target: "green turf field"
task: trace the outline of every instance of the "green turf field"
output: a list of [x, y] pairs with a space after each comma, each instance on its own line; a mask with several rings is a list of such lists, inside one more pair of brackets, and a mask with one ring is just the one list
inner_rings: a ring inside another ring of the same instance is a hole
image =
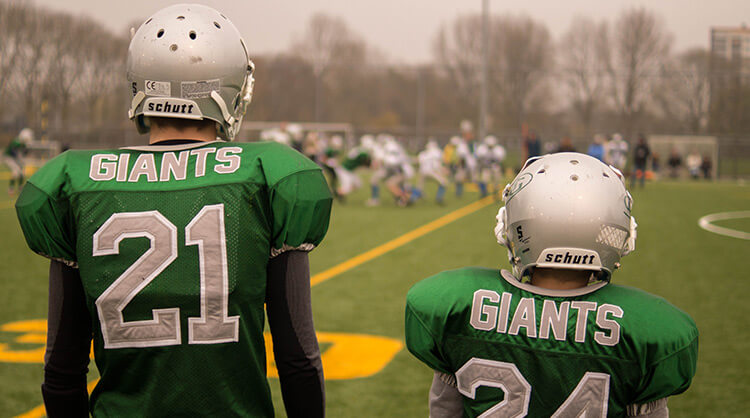
[[[750, 317], [750, 278], [744, 267], [750, 256], [750, 241], [717, 235], [698, 228], [697, 221], [703, 215], [719, 212], [750, 210], [750, 187], [730, 183], [661, 182], [633, 191], [634, 213], [639, 223], [637, 250], [623, 260], [623, 269], [614, 275], [614, 282], [635, 286], [663, 296], [692, 315], [701, 331], [699, 369], [691, 389], [669, 401], [673, 417], [745, 417], [750, 406], [750, 362], [745, 358], [750, 349], [750, 335], [744, 320]], [[327, 381], [327, 410], [330, 417], [422, 417], [427, 415], [427, 395], [432, 373], [402, 347], [404, 296], [415, 281], [443, 270], [471, 265], [508, 267], [505, 250], [495, 243], [492, 231], [498, 204], [491, 204], [312, 287], [315, 321], [327, 359], [326, 376], [335, 378]], [[0, 298], [0, 418], [23, 414], [42, 404], [39, 388], [42, 377], [40, 333], [33, 323], [9, 324], [46, 318], [46, 261], [27, 250], [16, 222], [11, 200], [5, 193], [6, 182], [0, 182], [0, 263], [4, 265]], [[312, 273], [320, 273], [477, 200], [476, 194], [468, 193], [460, 201], [448, 193], [446, 206], [440, 207], [427, 200], [407, 209], [396, 208], [388, 202], [377, 208], [364, 207], [367, 190], [362, 190], [345, 205], [335, 204], [330, 231], [322, 246], [311, 254]], [[370, 344], [346, 344], [351, 336], [379, 336], [396, 355], [361, 355]], [[748, 219], [718, 222], [720, 226], [750, 232]], [[271, 378], [278, 414], [284, 416], [276, 379]], [[368, 377], [348, 377], [371, 373]], [[26, 358], [36, 362], [19, 363]]]

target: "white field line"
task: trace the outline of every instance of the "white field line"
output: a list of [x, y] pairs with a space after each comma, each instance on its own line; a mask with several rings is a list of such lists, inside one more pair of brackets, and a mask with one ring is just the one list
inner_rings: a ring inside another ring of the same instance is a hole
[[736, 212], [727, 212], [711, 214], [701, 217], [698, 221], [698, 225], [703, 229], [718, 234], [732, 237], [740, 239], [750, 240], [750, 233], [746, 232], [718, 226], [712, 224], [713, 222], [722, 220], [746, 218], [750, 218], [750, 211], [740, 211]]

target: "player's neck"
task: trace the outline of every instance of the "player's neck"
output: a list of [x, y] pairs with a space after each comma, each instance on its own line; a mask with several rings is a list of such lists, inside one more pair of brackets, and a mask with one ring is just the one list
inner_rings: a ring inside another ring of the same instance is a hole
[[201, 126], [187, 126], [181, 129], [170, 126], [163, 126], [155, 125], [151, 127], [149, 144], [153, 144], [164, 141], [173, 140], [189, 140], [207, 142], [216, 140], [216, 128], [214, 124], [209, 124]]
[[531, 277], [531, 284], [543, 288], [557, 290], [568, 290], [575, 289], [587, 286], [592, 273], [590, 271], [580, 270], [552, 269], [544, 268], [535, 268]]

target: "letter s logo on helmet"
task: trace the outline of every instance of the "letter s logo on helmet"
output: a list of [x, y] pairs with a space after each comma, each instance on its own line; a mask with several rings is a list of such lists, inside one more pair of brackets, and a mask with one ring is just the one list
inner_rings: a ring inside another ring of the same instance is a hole
[[[127, 64], [127, 76], [129, 84], [133, 90], [133, 96], [128, 114], [130, 119], [135, 121], [140, 133], [147, 133], [150, 125], [143, 118], [153, 116], [194, 119], [196, 115], [216, 122], [218, 136], [231, 141], [238, 133], [247, 106], [251, 101], [254, 82], [253, 74], [254, 66], [248, 55], [246, 46], [237, 29], [224, 15], [209, 7], [197, 4], [179, 4], [162, 9], [146, 20], [133, 35], [128, 51]], [[150, 113], [145, 104], [151, 96], [189, 102], [195, 106], [195, 112], [173, 112], [167, 115]]]

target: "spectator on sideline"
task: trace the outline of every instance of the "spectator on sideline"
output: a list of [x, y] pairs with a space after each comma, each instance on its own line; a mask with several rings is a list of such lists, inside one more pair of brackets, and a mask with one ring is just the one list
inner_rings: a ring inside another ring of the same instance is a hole
[[557, 149], [556, 152], [576, 152], [576, 151], [569, 136], [563, 136], [561, 139]]
[[670, 155], [667, 164], [669, 168], [669, 174], [671, 178], [675, 178], [679, 177], [679, 170], [682, 165], [682, 158], [678, 150], [673, 147], [670, 152]]
[[541, 141], [536, 132], [532, 130], [528, 134], [523, 140], [522, 146], [523, 150], [523, 162], [533, 157], [540, 156], [542, 152], [541, 147]]
[[704, 154], [702, 160], [700, 168], [702, 172], [705, 179], [710, 179], [712, 176], [712, 162], [710, 157], [706, 154]]
[[700, 174], [700, 170], [702, 162], [702, 158], [700, 154], [694, 149], [686, 156], [686, 165], [691, 178], [698, 179]]
[[634, 149], [634, 159], [633, 157], [634, 169], [630, 181], [631, 190], [635, 185], [636, 179], [639, 180], [641, 187], [644, 187], [648, 160], [651, 154], [650, 149], [643, 134], [638, 135], [637, 143]]
[[587, 154], [601, 161], [604, 161], [605, 146], [605, 140], [604, 136], [600, 134], [594, 135], [593, 143], [588, 147]]

